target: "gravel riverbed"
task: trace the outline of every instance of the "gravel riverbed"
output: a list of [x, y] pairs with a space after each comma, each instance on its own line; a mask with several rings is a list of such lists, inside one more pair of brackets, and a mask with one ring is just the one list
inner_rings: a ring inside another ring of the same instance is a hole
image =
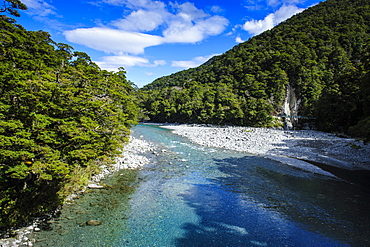
[[174, 133], [188, 138], [193, 142], [205, 146], [239, 151], [258, 155], [285, 163], [289, 165], [299, 166], [303, 168], [330, 175], [318, 168], [303, 161], [311, 161], [350, 170], [370, 170], [370, 144], [364, 144], [363, 141], [351, 138], [341, 137], [328, 133], [310, 130], [288, 130], [265, 128], [239, 127], [226, 127], [190, 125], [166, 125], [162, 127], [172, 129]]

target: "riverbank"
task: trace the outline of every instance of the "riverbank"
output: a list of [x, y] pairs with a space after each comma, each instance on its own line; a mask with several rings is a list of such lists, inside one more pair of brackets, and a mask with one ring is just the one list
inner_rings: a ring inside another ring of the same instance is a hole
[[119, 170], [124, 169], [136, 169], [141, 167], [150, 162], [143, 154], [147, 152], [154, 151], [154, 145], [146, 141], [130, 136], [130, 142], [125, 146], [121, 156], [116, 158], [116, 162], [114, 164], [110, 164], [109, 166], [105, 165], [100, 168], [101, 169], [100, 173], [94, 176], [91, 181], [87, 187], [94, 188], [95, 185], [98, 186], [100, 181], [105, 178], [109, 175]]
[[[102, 188], [104, 185], [100, 184], [101, 181], [111, 174], [122, 169], [138, 169], [146, 164], [150, 162], [143, 154], [149, 152], [154, 151], [154, 145], [148, 142], [141, 139], [131, 137], [129, 143], [125, 146], [121, 157], [116, 158], [116, 162], [108, 166], [106, 165], [101, 166], [100, 173], [93, 176], [91, 180], [87, 186], [79, 193], [83, 193], [87, 188], [94, 189]], [[26, 246], [34, 246], [35, 240], [29, 237], [35, 232], [40, 231], [39, 224], [42, 220], [47, 220], [48, 217], [44, 217], [35, 220], [32, 225], [18, 229], [12, 231], [13, 237], [3, 238], [5, 239], [0, 239], [0, 246], [3, 247]], [[69, 196], [66, 200], [67, 203], [73, 203], [74, 198], [78, 197], [77, 193]]]
[[331, 176], [331, 174], [309, 163], [314, 162], [343, 169], [352, 170], [370, 170], [370, 144], [364, 144], [363, 141], [345, 137], [339, 137], [333, 134], [310, 130], [287, 130], [264, 128], [240, 127], [226, 127], [190, 125], [165, 125], [163, 127], [173, 130], [174, 133], [188, 138], [193, 142], [203, 146], [226, 149], [244, 152], [261, 156], [285, 163], [289, 165], [294, 165], [306, 170]]

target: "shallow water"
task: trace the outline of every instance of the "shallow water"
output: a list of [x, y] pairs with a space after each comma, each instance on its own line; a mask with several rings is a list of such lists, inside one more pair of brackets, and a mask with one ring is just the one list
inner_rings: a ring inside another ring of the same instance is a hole
[[[36, 246], [272, 246], [370, 246], [370, 192], [366, 188], [332, 177], [317, 174], [270, 160], [243, 153], [203, 147], [190, 143], [184, 138], [174, 135], [168, 130], [153, 125], [140, 125], [133, 128], [133, 135], [158, 144], [157, 156], [146, 154], [152, 158], [152, 163], [140, 170], [128, 171], [121, 171], [104, 181], [110, 187], [100, 190], [94, 190], [80, 197], [75, 204], [67, 205], [62, 211], [60, 216], [44, 226], [44, 230], [38, 233]], [[85, 222], [90, 219], [103, 221], [100, 226], [86, 226]]]

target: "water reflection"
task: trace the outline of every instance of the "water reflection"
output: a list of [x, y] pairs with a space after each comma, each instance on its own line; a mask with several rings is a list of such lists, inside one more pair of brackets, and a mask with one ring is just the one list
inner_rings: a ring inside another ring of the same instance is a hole
[[186, 231], [184, 237], [177, 239], [176, 246], [345, 246], [345, 245], [315, 233], [310, 232], [302, 228], [297, 224], [287, 219], [278, 212], [268, 209], [259, 203], [248, 200], [238, 195], [228, 192], [217, 186], [196, 186], [181, 197], [192, 207], [201, 218], [199, 224], [187, 223], [183, 227]]
[[181, 196], [190, 206], [195, 208], [197, 213], [202, 219], [200, 225], [188, 224], [183, 227], [187, 230], [186, 237], [177, 240], [179, 246], [203, 246], [207, 243], [213, 243], [212, 246], [252, 246], [256, 245], [277, 246], [365, 246], [369, 245], [370, 214], [368, 206], [370, 202], [368, 192], [362, 188], [337, 179], [329, 179], [321, 175], [310, 173], [281, 164], [257, 157], [246, 156], [242, 158], [230, 158], [217, 160], [218, 169], [227, 175], [213, 179], [214, 184], [209, 186], [196, 186]]

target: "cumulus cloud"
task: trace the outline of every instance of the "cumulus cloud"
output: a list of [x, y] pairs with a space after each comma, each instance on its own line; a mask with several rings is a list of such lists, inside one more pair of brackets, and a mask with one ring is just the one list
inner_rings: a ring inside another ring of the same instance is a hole
[[155, 29], [160, 25], [163, 24], [164, 20], [161, 14], [153, 11], [138, 10], [133, 12], [128, 16], [124, 19], [120, 19], [112, 22], [112, 24], [120, 29], [130, 31], [151, 31]]
[[172, 14], [167, 11], [166, 6], [163, 2], [157, 1], [143, 0], [137, 1], [139, 0], [128, 1], [126, 0], [122, 1], [110, 1], [107, 2], [111, 4], [116, 4], [119, 2], [123, 5], [127, 5], [132, 11], [130, 14], [123, 18], [116, 20], [112, 21], [112, 25], [117, 27], [120, 29], [128, 31], [151, 31], [156, 29], [163, 24], [170, 18]]
[[116, 56], [105, 56], [100, 59], [100, 61], [93, 61], [102, 69], [104, 69], [110, 71], [115, 71], [117, 72], [119, 67], [131, 67], [135, 66], [144, 67], [155, 67], [167, 64], [164, 60], [156, 60], [152, 63], [147, 59], [142, 57], [127, 55], [118, 55]]
[[171, 4], [172, 8], [176, 9], [176, 13], [167, 21], [168, 28], [163, 31], [163, 35], [167, 43], [195, 43], [203, 40], [209, 36], [216, 35], [220, 34], [225, 28], [228, 24], [228, 20], [223, 17], [215, 15], [216, 16], [211, 16], [207, 14], [202, 10], [197, 9], [194, 4], [188, 2], [183, 4]]
[[267, 16], [262, 20], [253, 20], [245, 22], [244, 26], [243, 24], [243, 29], [251, 34], [259, 34], [265, 31], [274, 27], [274, 14], [270, 14]]
[[64, 32], [66, 39], [71, 42], [84, 45], [97, 50], [103, 51], [107, 53], [112, 53], [116, 54], [123, 53], [128, 53], [137, 54], [144, 53], [144, 48], [151, 46], [155, 46], [163, 43], [164, 42], [163, 38], [158, 36], [146, 34], [135, 32], [129, 32], [125, 31], [106, 28], [94, 27], [96, 28], [81, 28]]
[[283, 21], [284, 21], [292, 16], [301, 12], [305, 9], [303, 8], [298, 8], [297, 6], [293, 5], [284, 5], [276, 12], [275, 13], [275, 20], [278, 24], [279, 23]]
[[240, 43], [246, 42], [243, 40], [242, 39], [239, 35], [237, 38], [236, 36], [235, 42]]
[[182, 4], [174, 3], [170, 3], [171, 7], [176, 10], [177, 14], [177, 16], [181, 17], [185, 21], [191, 21], [207, 17], [209, 15], [204, 12], [204, 11], [197, 8], [196, 8], [194, 4], [189, 2], [187, 2]]
[[184, 68], [185, 69], [197, 67], [202, 64], [206, 62], [211, 58], [214, 56], [221, 55], [219, 54], [213, 54], [211, 55], [205, 56], [201, 56], [193, 58], [192, 60], [184, 61], [172, 61], [172, 62], [171, 66], [174, 67]]
[[248, 21], [243, 25], [243, 29], [251, 34], [256, 35], [261, 33], [274, 27], [274, 26], [296, 14], [302, 12], [304, 9], [298, 7], [294, 5], [284, 5], [274, 13], [272, 13], [268, 15], [262, 20], [254, 20]]
[[203, 40], [209, 36], [216, 35], [220, 34], [225, 28], [228, 22], [225, 18], [218, 16], [214, 16], [209, 18], [196, 21], [196, 23], [189, 22], [175, 21], [170, 24], [169, 28], [164, 31], [163, 35], [167, 43], [193, 43], [198, 42]]

